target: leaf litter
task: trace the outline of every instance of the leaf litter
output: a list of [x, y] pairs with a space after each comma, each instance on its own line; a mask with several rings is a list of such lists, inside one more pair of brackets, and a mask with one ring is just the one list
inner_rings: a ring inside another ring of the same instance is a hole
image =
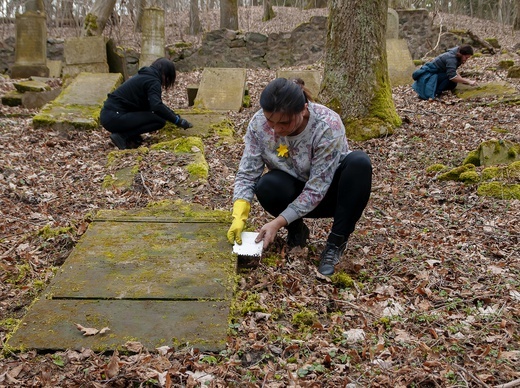
[[[497, 103], [490, 97], [465, 102], [450, 94], [432, 102], [418, 100], [410, 87], [395, 87], [392, 94], [403, 124], [394, 135], [361, 143], [350, 141], [351, 147], [367, 151], [374, 165], [374, 182], [370, 202], [351, 239], [345, 255], [337, 270], [346, 277], [321, 278], [315, 268], [332, 220], [306, 220], [312, 234], [307, 249], [286, 250], [283, 230], [261, 259], [242, 265], [236, 299], [240, 313], [234, 316], [226, 349], [218, 354], [204, 353], [189, 346], [162, 347], [151, 353], [135, 342], [128, 342], [124, 354], [73, 350], [41, 354], [31, 351], [6, 355], [0, 362], [0, 386], [122, 387], [131, 386], [249, 386], [253, 387], [318, 386], [444, 387], [449, 386], [518, 386], [520, 377], [520, 266], [519, 262], [520, 202], [478, 196], [474, 185], [440, 181], [425, 169], [436, 162], [455, 167], [483, 141], [494, 138], [520, 142], [520, 114], [517, 106]], [[102, 179], [112, 171], [106, 166], [108, 152], [114, 151], [104, 131], [62, 133], [32, 129], [32, 110], [0, 106], [0, 210], [2, 218], [0, 225], [0, 313], [2, 345], [31, 302], [37, 297], [87, 228], [92, 212], [104, 208], [131, 209], [144, 207], [150, 200], [175, 199], [186, 186], [197, 188], [193, 201], [215, 209], [230, 210], [234, 174], [242, 151], [241, 137], [258, 104], [259, 91], [276, 75], [274, 70], [248, 69], [247, 81], [253, 107], [227, 114], [235, 125], [237, 143], [222, 143], [218, 138], [205, 139], [205, 150], [211, 173], [207, 182], [193, 182], [165, 155], [163, 170], [152, 159], [142, 158], [139, 177], [128, 190], [101, 190]], [[497, 68], [498, 55], [472, 58], [463, 68], [483, 82], [505, 79], [504, 71]], [[200, 81], [200, 71], [178, 74], [177, 88], [164, 98], [172, 107], [187, 108], [186, 85]], [[255, 229], [271, 218], [255, 203], [248, 223]], [[64, 231], [48, 237], [37, 233], [44, 227]], [[2, 92], [13, 88], [8, 79], [0, 84]], [[154, 134], [145, 136], [145, 144], [154, 143]], [[86, 335], [99, 329], [79, 327]]]

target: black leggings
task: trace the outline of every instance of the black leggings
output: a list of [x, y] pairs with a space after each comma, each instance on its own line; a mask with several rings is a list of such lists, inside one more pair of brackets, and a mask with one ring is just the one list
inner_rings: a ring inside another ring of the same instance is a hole
[[127, 139], [132, 138], [138, 135], [159, 130], [165, 126], [166, 120], [162, 118], [150, 111], [128, 112], [119, 112], [106, 109], [102, 109], [100, 115], [100, 123], [105, 129], [112, 133], [117, 133]]
[[[371, 162], [367, 154], [362, 151], [353, 151], [346, 157], [338, 167], [331, 185], [325, 196], [318, 206], [304, 217], [309, 218], [334, 218], [331, 232], [339, 236], [343, 236], [346, 240], [355, 229], [355, 225], [361, 216], [368, 202], [371, 190], [372, 174]], [[292, 202], [297, 198], [304, 188], [305, 183], [280, 170], [272, 170], [261, 177], [255, 189], [255, 194], [262, 207], [273, 216], [277, 217]]]

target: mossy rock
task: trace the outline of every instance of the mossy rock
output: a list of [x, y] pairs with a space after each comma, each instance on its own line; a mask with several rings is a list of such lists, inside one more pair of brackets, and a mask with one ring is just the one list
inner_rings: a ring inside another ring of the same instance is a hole
[[500, 199], [510, 200], [513, 199], [520, 199], [520, 184], [506, 184], [499, 182], [493, 181], [483, 183], [479, 186], [477, 190], [477, 194], [481, 196], [488, 196]]
[[43, 82], [39, 81], [31, 80], [26, 80], [28, 81], [24, 81], [16, 82], [14, 85], [15, 89], [21, 93], [28, 92], [41, 92], [51, 90], [51, 87], [47, 84]]
[[511, 66], [510, 68], [509, 66], [507, 77], [510, 78], [520, 78], [520, 66]]
[[462, 99], [471, 99], [476, 98], [489, 97], [506, 98], [514, 96], [518, 96], [518, 92], [516, 88], [509, 83], [505, 82], [490, 82], [479, 85], [478, 87], [461, 84], [458, 84], [455, 92], [458, 97]]
[[470, 163], [476, 166], [490, 166], [502, 164], [510, 164], [520, 159], [520, 144], [512, 142], [508, 140], [501, 140], [493, 139], [481, 143], [477, 149], [470, 152], [462, 164], [466, 164]]
[[507, 69], [511, 67], [515, 64], [513, 60], [509, 59], [505, 60], [503, 60], [499, 61], [499, 65], [498, 63], [499, 68], [503, 69]]
[[22, 93], [19, 92], [15, 90], [12, 90], [3, 95], [1, 100], [3, 105], [9, 106], [11, 107], [18, 106], [22, 105]]
[[465, 164], [463, 165], [455, 168], [445, 173], [440, 175], [437, 179], [441, 181], [445, 181], [449, 180], [456, 181], [464, 181], [464, 179], [461, 179], [461, 175], [470, 171], [475, 171], [475, 165], [471, 164]]
[[486, 40], [493, 48], [500, 49], [501, 47], [501, 46], [498, 41], [497, 38], [491, 37], [489, 38], [485, 38], [485, 42]]

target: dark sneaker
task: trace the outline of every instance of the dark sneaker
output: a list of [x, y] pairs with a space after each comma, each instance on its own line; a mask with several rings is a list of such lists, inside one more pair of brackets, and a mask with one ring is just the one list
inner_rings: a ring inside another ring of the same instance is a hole
[[306, 246], [308, 237], [310, 233], [309, 229], [301, 219], [288, 226], [287, 244], [289, 248], [293, 248], [298, 246], [302, 248]]
[[143, 142], [143, 137], [142, 139], [141, 135], [137, 135], [127, 139], [127, 148], [129, 149], [133, 149], [137, 148], [141, 146]]
[[111, 133], [110, 138], [114, 145], [116, 145], [118, 149], [124, 150], [128, 148], [126, 139], [119, 134], [117, 133]]
[[334, 274], [334, 266], [339, 263], [341, 257], [346, 247], [346, 243], [344, 243], [340, 246], [327, 242], [327, 244], [323, 252], [322, 252], [318, 270], [322, 275], [330, 276], [330, 275]]

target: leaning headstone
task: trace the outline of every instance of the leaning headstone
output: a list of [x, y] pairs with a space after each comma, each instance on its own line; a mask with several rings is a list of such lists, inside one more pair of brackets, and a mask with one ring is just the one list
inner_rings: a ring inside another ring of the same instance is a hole
[[163, 9], [151, 7], [144, 10], [142, 22], [141, 54], [139, 63], [139, 67], [148, 66], [155, 60], [165, 55], [165, 34], [164, 11]]
[[62, 73], [62, 61], [60, 60], [55, 60], [47, 59], [47, 66], [49, 70], [49, 77], [54, 78], [60, 78]]
[[321, 71], [311, 70], [279, 70], [277, 73], [277, 77], [287, 78], [290, 79], [299, 78], [304, 81], [306, 87], [314, 98], [315, 98], [319, 95], [322, 76]]
[[46, 17], [45, 13], [34, 12], [30, 11], [23, 14], [16, 14], [16, 35], [15, 62], [11, 69], [11, 78], [27, 78], [34, 75], [45, 77], [49, 75], [49, 70], [46, 64], [47, 36]]
[[91, 36], [89, 37], [76, 37], [66, 39], [64, 43], [64, 49], [65, 65], [63, 69], [63, 76], [69, 76], [73, 77], [82, 72], [101, 73], [107, 73], [109, 72], [106, 49], [105, 38], [102, 36]]
[[42, 127], [50, 127], [58, 130], [81, 129], [95, 129], [99, 127], [99, 116], [101, 108], [109, 93], [116, 89], [122, 83], [122, 75], [117, 73], [85, 73], [78, 74], [53, 102], [44, 106], [38, 114], [33, 117], [33, 125], [35, 128]]
[[416, 68], [413, 62], [406, 40], [402, 39], [387, 39], [386, 41], [387, 63], [390, 82], [392, 87], [403, 85], [409, 85], [413, 82], [412, 75]]
[[240, 68], [204, 68], [200, 85], [195, 100], [194, 107], [217, 111], [240, 111], [242, 107], [245, 91], [246, 69]]
[[115, 43], [112, 39], [109, 39], [106, 44], [107, 54], [107, 60], [110, 73], [119, 73], [123, 75], [124, 80], [127, 80], [129, 77], [128, 71], [126, 63], [126, 58], [123, 51], [118, 49], [117, 45]]

